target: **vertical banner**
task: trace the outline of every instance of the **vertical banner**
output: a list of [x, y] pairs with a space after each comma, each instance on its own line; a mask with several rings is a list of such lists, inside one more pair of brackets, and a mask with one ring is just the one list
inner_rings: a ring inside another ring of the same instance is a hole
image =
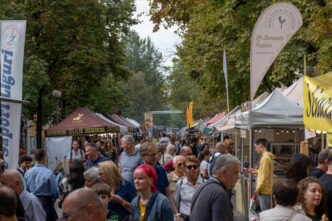
[[69, 153], [70, 153], [72, 141], [72, 136], [63, 136], [65, 137], [61, 137], [47, 138], [45, 139], [47, 151], [48, 163], [48, 168], [52, 170], [53, 171], [56, 169], [57, 165], [57, 161], [60, 161], [64, 169], [68, 168], [67, 167], [67, 162]]
[[289, 40], [302, 25], [302, 17], [298, 9], [290, 3], [280, 2], [272, 5], [266, 9], [264, 11], [259, 17], [254, 27], [251, 39], [250, 62], [250, 95], [252, 101], [261, 82], [272, 63]]
[[191, 101], [189, 105], [188, 111], [189, 113], [189, 127], [191, 127], [193, 123], [193, 101]]
[[153, 116], [152, 112], [146, 112], [144, 113], [145, 119], [145, 126], [152, 128], [153, 126]]
[[332, 133], [328, 133], [327, 136], [327, 146], [330, 148], [332, 148]]
[[305, 76], [303, 86], [303, 94], [304, 106], [303, 121], [306, 128], [313, 129], [327, 132], [332, 133], [332, 80], [332, 72], [316, 77], [311, 77]]
[[[1, 45], [1, 97], [11, 99], [22, 100], [22, 79], [23, 63], [24, 49], [26, 25], [26, 21], [1, 21], [1, 39], [0, 37]], [[3, 149], [5, 162], [5, 169], [14, 169], [17, 167], [19, 154], [19, 148], [21, 113], [21, 104], [3, 101], [1, 104], [1, 124]]]

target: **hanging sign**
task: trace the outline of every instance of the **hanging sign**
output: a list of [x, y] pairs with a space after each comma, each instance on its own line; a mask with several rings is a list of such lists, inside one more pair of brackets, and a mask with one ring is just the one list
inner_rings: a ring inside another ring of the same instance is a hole
[[250, 92], [251, 100], [253, 100], [261, 82], [272, 63], [289, 40], [302, 25], [302, 17], [298, 9], [292, 4], [283, 2], [279, 2], [272, 5], [263, 11], [256, 23], [253, 31], [251, 39], [250, 62]]
[[144, 113], [145, 119], [145, 126], [149, 127], [153, 127], [153, 113], [151, 112], [146, 112]]

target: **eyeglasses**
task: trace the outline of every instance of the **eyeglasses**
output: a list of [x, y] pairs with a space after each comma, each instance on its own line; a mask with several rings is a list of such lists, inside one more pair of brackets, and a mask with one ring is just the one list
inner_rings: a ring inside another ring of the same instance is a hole
[[87, 205], [84, 205], [74, 210], [67, 213], [63, 213], [62, 216], [57, 220], [60, 221], [67, 221], [69, 217], [76, 213], [77, 212], [85, 207]]
[[183, 163], [178, 163], [177, 166], [183, 166]]
[[199, 167], [196, 165], [189, 165], [185, 167], [188, 169], [197, 169]]
[[159, 155], [159, 153], [157, 151], [156, 153], [148, 154], [146, 154], [146, 156], [153, 157], [155, 157]]

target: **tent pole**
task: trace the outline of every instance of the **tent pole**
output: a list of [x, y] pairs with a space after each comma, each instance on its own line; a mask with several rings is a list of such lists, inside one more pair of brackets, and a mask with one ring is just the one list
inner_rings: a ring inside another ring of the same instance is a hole
[[237, 149], [238, 151], [237, 142], [237, 137], [238, 139], [237, 135], [237, 131], [235, 129], [235, 156], [238, 157], [237, 151], [238, 153]]
[[243, 157], [244, 159], [243, 154], [244, 144], [244, 140], [242, 136], [241, 137], [241, 167], [243, 170], [243, 162], [244, 160]]
[[[253, 132], [251, 127], [249, 130], [249, 168], [252, 168], [253, 166], [253, 157], [252, 148], [253, 136]], [[253, 176], [250, 172], [249, 180], [250, 180], [249, 184], [249, 188], [248, 195], [249, 193], [248, 199], [251, 199], [252, 193], [252, 179], [253, 181], [252, 176]]]

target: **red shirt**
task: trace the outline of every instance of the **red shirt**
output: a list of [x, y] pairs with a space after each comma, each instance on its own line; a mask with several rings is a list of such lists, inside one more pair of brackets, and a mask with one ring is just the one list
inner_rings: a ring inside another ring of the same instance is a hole
[[170, 161], [163, 165], [164, 169], [168, 172], [174, 170], [173, 165], [173, 160], [170, 160]]

